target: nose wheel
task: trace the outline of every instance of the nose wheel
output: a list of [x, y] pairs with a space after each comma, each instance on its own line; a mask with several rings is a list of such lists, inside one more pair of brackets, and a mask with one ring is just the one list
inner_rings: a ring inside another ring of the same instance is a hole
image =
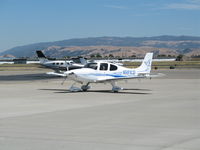
[[78, 92], [83, 91], [78, 87], [73, 86], [77, 83], [73, 83], [71, 87], [69, 89], [70, 92]]
[[116, 86], [116, 82], [111, 82], [112, 88], [112, 92], [115, 92], [116, 93], [120, 91], [121, 90], [122, 90], [124, 89], [118, 86]]

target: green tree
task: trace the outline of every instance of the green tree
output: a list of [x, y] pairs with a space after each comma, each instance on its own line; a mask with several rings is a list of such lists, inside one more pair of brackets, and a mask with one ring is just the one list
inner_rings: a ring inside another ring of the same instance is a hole
[[132, 56], [131, 54], [131, 58], [136, 58], [136, 55], [133, 54]]
[[109, 58], [113, 58], [114, 57], [113, 54], [109, 54]]
[[72, 57], [68, 56], [65, 56], [62, 58], [66, 59], [70, 59]]
[[90, 58], [94, 58], [95, 56], [96, 55], [92, 54], [91, 53]]
[[180, 54], [176, 57], [176, 61], [183, 61], [183, 56], [185, 55]]
[[96, 55], [96, 58], [102, 58], [102, 57], [98, 52]]

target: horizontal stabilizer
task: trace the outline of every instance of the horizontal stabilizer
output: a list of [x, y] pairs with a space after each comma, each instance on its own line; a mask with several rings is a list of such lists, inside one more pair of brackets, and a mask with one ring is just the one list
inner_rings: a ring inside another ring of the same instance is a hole
[[66, 77], [66, 74], [62, 73], [50, 72], [48, 72], [45, 74], [57, 76]]
[[151, 74], [147, 77], [151, 78], [158, 77], [162, 77], [166, 76], [166, 75], [162, 73], [157, 73], [159, 74]]

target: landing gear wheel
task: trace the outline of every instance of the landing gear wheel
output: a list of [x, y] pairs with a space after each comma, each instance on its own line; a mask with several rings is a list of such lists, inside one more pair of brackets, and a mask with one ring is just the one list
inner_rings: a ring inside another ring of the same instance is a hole
[[90, 86], [86, 85], [82, 85], [84, 86], [81, 86], [82, 91], [86, 92], [89, 88], [90, 90]]
[[112, 92], [117, 93], [121, 90], [122, 90], [124, 89], [118, 86], [116, 86], [116, 82], [111, 82], [112, 88]]
[[86, 92], [88, 90], [86, 89], [82, 89], [83, 92]]

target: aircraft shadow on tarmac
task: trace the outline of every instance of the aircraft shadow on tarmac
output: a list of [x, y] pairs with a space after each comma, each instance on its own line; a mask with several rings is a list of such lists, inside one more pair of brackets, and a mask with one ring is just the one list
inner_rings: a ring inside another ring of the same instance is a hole
[[1, 75], [0, 77], [0, 81], [26, 81], [37, 80], [52, 79], [60, 78], [61, 77], [47, 75], [43, 73], [39, 74], [27, 74], [11, 75]]
[[143, 95], [147, 94], [151, 94], [152, 93], [142, 92], [131, 92], [134, 91], [152, 91], [148, 89], [124, 89], [118, 92], [113, 92], [110, 90], [89, 90], [86, 92], [80, 91], [76, 92], [72, 92], [68, 90], [64, 89], [38, 89], [41, 90], [54, 91], [54, 93], [81, 93], [79, 92], [84, 93], [104, 93], [119, 94], [139, 94]]

